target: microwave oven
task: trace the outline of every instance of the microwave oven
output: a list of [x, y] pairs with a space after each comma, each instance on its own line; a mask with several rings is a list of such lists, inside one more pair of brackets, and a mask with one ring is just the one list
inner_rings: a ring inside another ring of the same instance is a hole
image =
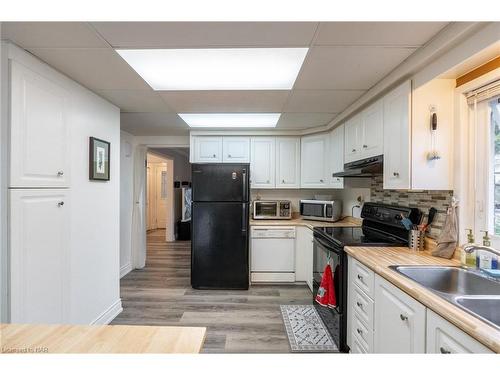
[[303, 219], [326, 221], [333, 222], [340, 220], [341, 216], [342, 208], [341, 201], [336, 200], [334, 201], [310, 200], [300, 200], [300, 213]]
[[253, 203], [253, 219], [292, 219], [292, 209], [291, 202], [287, 200], [255, 200]]

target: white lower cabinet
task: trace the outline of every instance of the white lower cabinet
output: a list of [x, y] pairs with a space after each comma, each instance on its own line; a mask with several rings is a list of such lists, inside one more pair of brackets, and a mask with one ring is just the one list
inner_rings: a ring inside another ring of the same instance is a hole
[[425, 306], [420, 303], [380, 276], [375, 275], [375, 332], [374, 349], [376, 353], [425, 353]]
[[427, 308], [427, 327], [426, 350], [427, 353], [455, 354], [466, 353], [493, 353], [492, 351], [453, 325], [431, 310]]
[[295, 254], [295, 262], [296, 266], [295, 275], [295, 281], [305, 281], [312, 292], [313, 288], [312, 284], [313, 272], [313, 234], [312, 230], [306, 227], [297, 227], [297, 232]]
[[10, 249], [11, 323], [35, 323], [42, 324], [69, 322], [70, 290], [69, 213], [70, 206], [68, 189], [11, 189], [10, 194]]

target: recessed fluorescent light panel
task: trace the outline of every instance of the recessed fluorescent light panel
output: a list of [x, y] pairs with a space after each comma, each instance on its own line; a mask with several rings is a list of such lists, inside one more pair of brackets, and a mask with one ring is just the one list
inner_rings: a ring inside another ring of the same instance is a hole
[[307, 52], [309, 48], [225, 48], [223, 49], [121, 49], [117, 51], [132, 68], [155, 90], [285, 90], [292, 89]]
[[280, 117], [281, 113], [208, 113], [204, 114], [198, 113], [195, 114], [191, 113], [180, 113], [179, 116], [191, 127], [227, 128], [254, 128], [275, 127]]

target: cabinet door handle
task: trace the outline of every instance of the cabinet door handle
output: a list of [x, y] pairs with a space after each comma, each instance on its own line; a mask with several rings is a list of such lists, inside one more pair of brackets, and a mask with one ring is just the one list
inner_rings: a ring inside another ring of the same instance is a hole
[[367, 145], [363, 145], [363, 148], [367, 149], [365, 148], [369, 147]]
[[231, 158], [231, 154], [228, 154], [228, 158]]
[[322, 179], [320, 179], [320, 182], [323, 183], [325, 181]]
[[270, 182], [270, 180], [268, 180], [265, 182], [269, 184]]
[[363, 276], [359, 274], [358, 273], [357, 278], [362, 281], [363, 280]]
[[356, 149], [352, 149], [353, 154], [355, 151], [356, 153]]
[[357, 328], [356, 330], [359, 335], [362, 335], [363, 331], [361, 329]]
[[58, 207], [62, 207], [64, 205], [64, 201], [60, 201], [62, 202], [58, 202]]
[[282, 181], [283, 185], [285, 182], [284, 178]]
[[362, 308], [363, 304], [358, 301], [357, 303], [356, 301], [357, 306], [360, 308]]
[[451, 354], [451, 351], [448, 350], [443, 347], [440, 347], [440, 353], [443, 354]]
[[399, 177], [399, 173], [397, 172], [393, 172], [393, 174], [395, 177]]
[[400, 319], [403, 321], [408, 321], [408, 316], [406, 316], [402, 314], [400, 314]]
[[62, 171], [58, 171], [57, 174], [58, 177], [60, 177], [64, 175], [64, 172]]

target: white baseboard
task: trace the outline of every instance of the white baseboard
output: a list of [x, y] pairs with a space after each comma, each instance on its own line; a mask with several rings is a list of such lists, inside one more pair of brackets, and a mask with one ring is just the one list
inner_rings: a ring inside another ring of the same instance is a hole
[[126, 264], [120, 268], [120, 278], [121, 278], [127, 274], [131, 271], [132, 271], [132, 267], [131, 263], [127, 263], [129, 264]]
[[110, 323], [115, 317], [123, 311], [121, 300], [122, 299], [119, 299], [114, 303], [96, 319], [89, 324], [94, 325], [106, 325]]

